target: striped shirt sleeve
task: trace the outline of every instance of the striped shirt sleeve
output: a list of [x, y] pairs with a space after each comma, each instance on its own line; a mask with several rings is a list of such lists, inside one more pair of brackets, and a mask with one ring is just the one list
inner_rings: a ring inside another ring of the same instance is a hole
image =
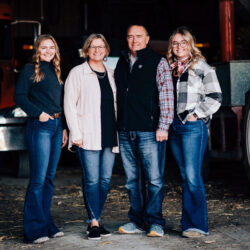
[[173, 87], [173, 83], [171, 71], [168, 63], [166, 59], [162, 58], [158, 65], [157, 70], [156, 80], [159, 93], [159, 98], [160, 116], [158, 126], [158, 130], [168, 132], [169, 127], [173, 120], [174, 114], [174, 100]]

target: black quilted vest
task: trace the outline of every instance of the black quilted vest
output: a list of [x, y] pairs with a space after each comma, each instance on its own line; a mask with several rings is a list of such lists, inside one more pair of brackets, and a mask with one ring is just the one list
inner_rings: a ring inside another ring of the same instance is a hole
[[156, 131], [159, 120], [159, 101], [158, 90], [156, 80], [157, 68], [160, 61], [161, 57], [148, 47], [137, 52], [137, 59], [130, 71], [128, 51], [122, 53], [115, 70], [115, 79], [117, 87], [118, 121], [118, 130], [131, 131]]

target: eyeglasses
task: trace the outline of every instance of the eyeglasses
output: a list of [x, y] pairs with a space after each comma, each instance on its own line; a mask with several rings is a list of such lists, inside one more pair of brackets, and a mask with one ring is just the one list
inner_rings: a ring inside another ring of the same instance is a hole
[[187, 41], [183, 40], [179, 43], [178, 42], [174, 42], [172, 43], [172, 47], [177, 48], [179, 46], [183, 48], [187, 46]]
[[105, 49], [107, 47], [103, 46], [89, 46], [89, 48], [94, 50], [99, 49]]

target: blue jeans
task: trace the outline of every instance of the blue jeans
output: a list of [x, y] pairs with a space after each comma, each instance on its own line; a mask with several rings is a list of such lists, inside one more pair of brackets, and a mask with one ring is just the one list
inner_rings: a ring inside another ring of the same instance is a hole
[[60, 157], [62, 141], [62, 128], [61, 119], [48, 120], [47, 122], [41, 122], [36, 119], [29, 119], [27, 123], [26, 134], [29, 154], [30, 168], [30, 179], [26, 195], [24, 207], [24, 235], [26, 240], [30, 242], [38, 238], [45, 236], [50, 236], [60, 231], [54, 224], [50, 214], [50, 210], [54, 187], [53, 182], [58, 162]]
[[115, 157], [115, 153], [112, 153], [112, 148], [108, 147], [101, 150], [87, 150], [77, 147], [77, 151], [81, 166], [82, 170], [82, 186], [85, 205], [88, 215], [88, 224], [94, 219], [99, 221], [102, 213], [109, 189], [109, 185], [111, 180]]
[[[161, 156], [161, 146], [166, 146], [156, 141], [156, 132], [143, 132], [135, 131], [125, 132], [121, 131], [119, 136], [120, 140], [120, 150], [125, 173], [126, 175], [126, 187], [129, 192], [130, 205], [131, 205], [128, 215], [129, 219], [142, 229], [147, 225], [158, 224], [165, 227], [165, 221], [162, 216], [162, 204], [164, 196], [163, 174], [164, 170], [164, 164], [160, 158]], [[145, 173], [146, 180], [148, 186], [146, 200], [141, 189], [140, 168], [140, 160], [141, 162], [142, 168]], [[165, 158], [165, 150], [164, 152], [164, 160]]]
[[192, 121], [188, 121], [183, 125], [179, 118], [175, 116], [173, 123], [170, 128], [169, 142], [174, 156], [179, 167], [182, 179], [183, 196], [182, 199], [182, 218], [181, 220], [183, 232], [191, 230], [199, 232], [206, 235], [208, 234], [208, 229], [207, 208], [205, 190], [201, 173], [202, 163], [205, 149], [207, 144], [208, 136], [208, 130], [205, 124], [202, 120]]

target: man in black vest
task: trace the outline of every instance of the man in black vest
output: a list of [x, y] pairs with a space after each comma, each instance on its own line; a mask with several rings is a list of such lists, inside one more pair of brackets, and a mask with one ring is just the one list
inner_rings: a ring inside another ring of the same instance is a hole
[[[119, 227], [118, 232], [123, 233], [141, 233], [148, 228], [147, 236], [163, 236], [164, 232], [165, 221], [162, 216], [162, 204], [164, 196], [163, 174], [164, 170], [166, 139], [168, 139], [168, 129], [173, 119], [173, 87], [171, 74], [169, 66], [166, 60], [154, 52], [148, 47], [149, 37], [148, 33], [145, 27], [140, 25], [133, 25], [128, 28], [127, 34], [128, 50], [123, 52], [117, 64], [115, 71], [115, 78], [117, 86], [117, 96], [118, 112], [117, 116], [120, 144], [120, 150], [126, 176], [126, 187], [129, 192], [130, 204], [131, 206], [128, 215], [130, 222], [124, 225]], [[146, 177], [147, 185], [146, 196], [143, 195], [143, 191], [140, 184], [140, 165], [140, 161]]]

